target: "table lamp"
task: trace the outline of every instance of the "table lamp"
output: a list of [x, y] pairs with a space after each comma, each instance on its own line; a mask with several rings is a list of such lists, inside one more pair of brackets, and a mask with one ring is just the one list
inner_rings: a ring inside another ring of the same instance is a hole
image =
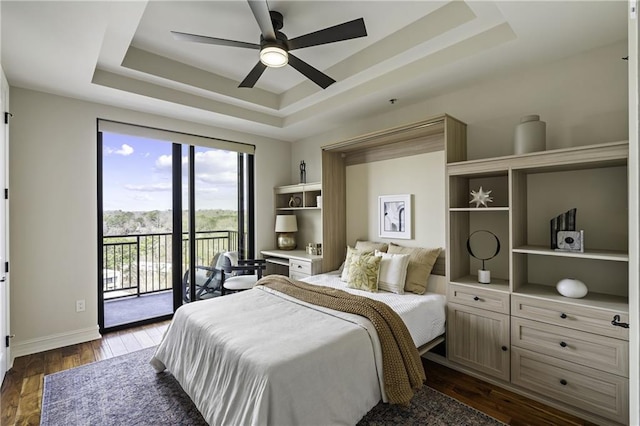
[[296, 248], [296, 243], [295, 232], [297, 232], [297, 219], [295, 215], [276, 215], [275, 231], [277, 234], [277, 243], [278, 249], [285, 250], [292, 250]]

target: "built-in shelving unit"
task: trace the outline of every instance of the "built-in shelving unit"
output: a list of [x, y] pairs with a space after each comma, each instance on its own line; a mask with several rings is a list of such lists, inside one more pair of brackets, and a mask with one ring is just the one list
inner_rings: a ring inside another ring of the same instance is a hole
[[277, 211], [290, 211], [310, 209], [321, 209], [317, 202], [318, 198], [317, 197], [322, 195], [322, 187], [321, 183], [311, 183], [307, 184], [298, 184], [275, 187], [274, 192]]
[[[515, 389], [560, 406], [594, 422], [604, 424], [628, 422], [628, 352], [628, 329], [620, 326], [628, 323], [628, 260], [627, 173], [628, 141], [594, 145], [451, 163], [447, 165], [447, 240], [447, 276], [449, 281], [447, 331], [447, 358], [451, 363], [477, 372], [479, 376], [501, 381]], [[572, 208], [577, 208], [576, 230], [584, 230], [584, 253], [550, 249], [550, 220]], [[504, 250], [485, 265], [491, 272], [491, 284], [478, 284], [476, 272], [481, 264], [467, 253], [467, 239], [475, 230], [488, 230], [498, 237]], [[589, 292], [584, 298], [567, 298], [556, 292], [556, 284], [561, 278], [577, 278], [587, 285]], [[494, 201], [487, 207], [469, 207], [470, 191], [482, 187], [485, 192], [490, 190]], [[580, 385], [583, 378], [592, 384], [588, 387]]]

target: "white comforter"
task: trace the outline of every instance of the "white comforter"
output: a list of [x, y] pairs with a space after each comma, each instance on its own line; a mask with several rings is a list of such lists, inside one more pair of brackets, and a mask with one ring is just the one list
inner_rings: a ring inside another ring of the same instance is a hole
[[177, 312], [151, 362], [157, 371], [170, 370], [210, 425], [305, 425], [354, 424], [383, 398], [380, 373], [382, 368], [377, 335], [369, 321], [358, 316], [310, 306], [270, 289], [259, 287], [252, 290], [182, 306]]

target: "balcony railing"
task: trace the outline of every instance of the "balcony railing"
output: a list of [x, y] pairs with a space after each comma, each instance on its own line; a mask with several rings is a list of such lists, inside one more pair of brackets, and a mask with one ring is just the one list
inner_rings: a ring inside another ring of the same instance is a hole
[[[151, 293], [171, 289], [172, 285], [172, 233], [154, 233], [145, 234], [109, 236], [103, 238], [103, 292], [106, 298], [111, 298]], [[196, 265], [209, 265], [215, 253], [238, 250], [238, 235], [237, 231], [202, 231], [196, 232]], [[189, 265], [188, 234], [184, 233], [182, 239], [182, 271], [186, 271]]]

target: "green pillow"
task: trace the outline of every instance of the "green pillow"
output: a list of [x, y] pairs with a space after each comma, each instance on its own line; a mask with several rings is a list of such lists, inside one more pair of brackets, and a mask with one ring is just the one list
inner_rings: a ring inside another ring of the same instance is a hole
[[372, 253], [363, 253], [359, 254], [353, 254], [350, 259], [347, 287], [372, 292], [377, 292], [378, 288], [378, 278], [379, 274], [381, 257], [376, 256]]

